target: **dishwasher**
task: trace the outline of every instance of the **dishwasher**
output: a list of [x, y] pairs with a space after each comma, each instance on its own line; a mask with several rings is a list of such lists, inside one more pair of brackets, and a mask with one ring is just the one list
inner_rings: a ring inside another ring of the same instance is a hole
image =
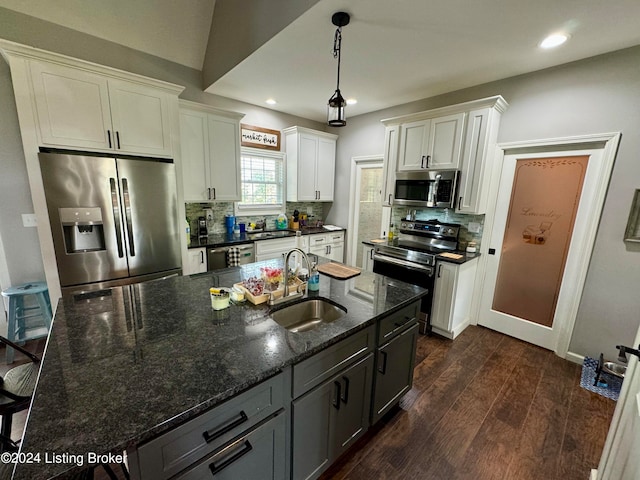
[[254, 243], [247, 243], [245, 244], [238, 244], [230, 246], [207, 248], [207, 270], [210, 271], [227, 268], [228, 267], [227, 260], [227, 253], [232, 248], [238, 248], [240, 255], [240, 259], [239, 261], [241, 265], [255, 262]]

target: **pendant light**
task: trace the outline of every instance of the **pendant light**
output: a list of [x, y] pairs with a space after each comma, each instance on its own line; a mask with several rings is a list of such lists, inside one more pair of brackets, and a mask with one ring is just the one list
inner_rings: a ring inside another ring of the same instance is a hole
[[342, 27], [348, 25], [350, 20], [349, 14], [342, 12], [335, 12], [332, 17], [332, 23], [337, 26], [334, 37], [333, 56], [338, 59], [337, 78], [337, 87], [333, 95], [328, 101], [327, 116], [329, 126], [340, 127], [346, 125], [346, 118], [345, 113], [346, 101], [342, 96], [339, 88], [340, 74], [341, 48], [341, 35]]

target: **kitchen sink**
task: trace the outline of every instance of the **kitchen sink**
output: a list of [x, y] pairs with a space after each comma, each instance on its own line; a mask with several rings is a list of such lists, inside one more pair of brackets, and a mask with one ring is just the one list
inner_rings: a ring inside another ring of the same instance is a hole
[[250, 239], [255, 239], [274, 238], [278, 238], [290, 236], [290, 231], [264, 231], [266, 232], [249, 233], [247, 234]]
[[312, 330], [324, 323], [330, 323], [346, 315], [347, 311], [345, 307], [326, 299], [305, 299], [298, 302], [288, 305], [272, 309], [269, 314], [274, 321], [291, 332], [298, 333]]

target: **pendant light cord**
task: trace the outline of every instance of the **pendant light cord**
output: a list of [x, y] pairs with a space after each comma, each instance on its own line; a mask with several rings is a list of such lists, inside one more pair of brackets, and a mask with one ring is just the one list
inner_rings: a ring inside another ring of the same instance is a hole
[[340, 71], [341, 55], [341, 27], [337, 28], [335, 33], [334, 38], [333, 57], [338, 59], [337, 78], [337, 90], [339, 90]]

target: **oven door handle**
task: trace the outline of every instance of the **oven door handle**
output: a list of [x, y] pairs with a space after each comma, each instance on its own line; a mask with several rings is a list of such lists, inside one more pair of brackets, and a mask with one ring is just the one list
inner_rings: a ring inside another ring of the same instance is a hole
[[408, 261], [394, 258], [378, 254], [374, 254], [373, 259], [375, 261], [392, 264], [404, 267], [413, 270], [424, 272], [426, 272], [431, 276], [434, 272], [433, 268], [429, 266], [425, 266]]

